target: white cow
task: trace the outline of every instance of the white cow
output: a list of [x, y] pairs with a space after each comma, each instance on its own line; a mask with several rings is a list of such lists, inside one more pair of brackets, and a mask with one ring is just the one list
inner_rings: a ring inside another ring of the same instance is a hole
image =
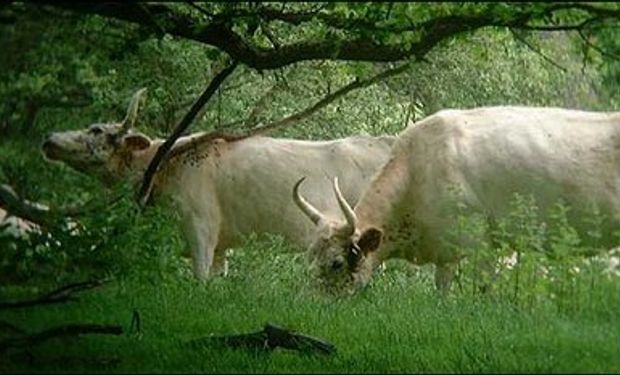
[[[187, 150], [170, 159], [156, 175], [153, 194], [170, 196], [180, 209], [183, 230], [189, 243], [193, 261], [193, 270], [196, 276], [203, 279], [212, 274], [226, 273], [225, 250], [239, 244], [251, 232], [280, 234], [302, 247], [306, 247], [314, 227], [303, 219], [290, 197], [290, 187], [301, 174], [310, 179], [303, 192], [313, 199], [321, 210], [333, 211], [336, 203], [327, 183], [337, 174], [348, 185], [343, 194], [354, 203], [366, 184], [387, 159], [395, 137], [391, 136], [377, 137], [361, 136], [329, 141], [306, 141], [255, 136], [231, 141], [220, 138], [197, 142], [204, 132], [179, 138], [172, 151], [182, 147]], [[79, 171], [97, 176], [105, 182], [113, 182], [127, 177], [136, 184], [141, 181], [144, 171], [163, 140], [153, 140], [133, 129], [140, 98], [145, 90], [139, 90], [133, 97], [124, 122], [115, 124], [94, 124], [86, 129], [51, 134], [42, 145], [47, 159], [61, 161]]]
[[453, 277], [455, 264], [460, 258], [446, 240], [449, 231], [455, 227], [459, 212], [482, 213], [491, 220], [503, 217], [509, 212], [514, 192], [533, 196], [542, 213], [561, 198], [571, 208], [570, 223], [583, 234], [586, 228], [580, 217], [596, 205], [608, 219], [602, 229], [604, 242], [611, 242], [613, 229], [618, 227], [620, 216], [620, 113], [598, 113], [556, 108], [539, 108], [504, 106], [463, 110], [443, 110], [407, 127], [395, 143], [389, 160], [372, 180], [353, 209], [348, 202], [354, 203], [341, 194], [337, 178], [333, 185], [344, 218], [314, 206], [299, 193], [300, 180], [293, 189], [297, 206], [318, 226], [309, 251], [314, 254], [323, 279], [328, 285], [352, 290], [367, 283], [374, 268], [387, 258], [398, 257], [419, 264], [431, 262], [436, 265], [435, 282], [439, 289], [447, 290]]

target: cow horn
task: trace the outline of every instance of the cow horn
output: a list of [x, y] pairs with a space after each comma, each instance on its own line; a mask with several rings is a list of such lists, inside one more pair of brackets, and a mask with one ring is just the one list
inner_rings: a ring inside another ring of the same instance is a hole
[[137, 113], [141, 97], [143, 96], [147, 89], [146, 88], [142, 88], [137, 91], [134, 94], [128, 107], [126, 116], [122, 123], [122, 127], [125, 132], [133, 128], [137, 118]]
[[339, 188], [338, 182], [338, 178], [334, 176], [333, 186], [338, 202], [348, 224], [348, 228], [350, 232], [349, 235], [353, 234], [355, 230], [357, 220], [355, 212], [347, 202], [343, 196]]
[[295, 183], [293, 190], [293, 198], [296, 204], [307, 217], [315, 224], [316, 224], [323, 219], [323, 217], [320, 212], [307, 201], [303, 198], [299, 192], [299, 187], [306, 177], [304, 176]]

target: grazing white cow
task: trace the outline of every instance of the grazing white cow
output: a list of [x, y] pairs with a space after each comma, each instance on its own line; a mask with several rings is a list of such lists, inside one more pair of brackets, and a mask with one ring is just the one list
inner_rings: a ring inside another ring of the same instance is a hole
[[[203, 132], [180, 138], [175, 144], [172, 153], [181, 148], [187, 150], [169, 159], [156, 175], [153, 194], [159, 197], [163, 194], [172, 198], [181, 213], [182, 227], [190, 246], [195, 276], [203, 279], [212, 274], [227, 273], [225, 250], [241, 243], [251, 232], [280, 234], [301, 247], [306, 247], [314, 229], [303, 217], [290, 198], [290, 187], [300, 175], [308, 176], [310, 180], [304, 191], [322, 211], [338, 210], [328, 182], [337, 174], [348, 185], [342, 194], [354, 203], [369, 180], [387, 159], [395, 137], [391, 136], [375, 137], [363, 136], [327, 141], [307, 141], [254, 136], [232, 141], [220, 138], [205, 141]], [[43, 152], [48, 159], [64, 162], [78, 171], [97, 176], [105, 182], [113, 182], [128, 177], [135, 185], [141, 181], [144, 171], [163, 140], [152, 140], [145, 135], [133, 130], [140, 98], [144, 90], [139, 90], [131, 100], [125, 121], [115, 124], [94, 124], [83, 130], [52, 133], [43, 144]], [[202, 142], [195, 141], [202, 136]]]
[[294, 186], [293, 193], [297, 206], [318, 226], [309, 251], [315, 255], [322, 279], [328, 285], [352, 290], [367, 283], [374, 268], [387, 258], [398, 257], [419, 264], [431, 262], [436, 265], [435, 282], [439, 289], [447, 290], [453, 277], [454, 267], [460, 256], [447, 241], [449, 231], [456, 226], [458, 214], [464, 212], [483, 214], [492, 221], [509, 213], [513, 193], [531, 195], [543, 213], [560, 199], [571, 208], [569, 221], [582, 235], [587, 227], [579, 218], [595, 204], [608, 219], [601, 229], [605, 242], [611, 242], [612, 234], [620, 219], [620, 113], [600, 113], [554, 108], [504, 106], [462, 110], [443, 110], [407, 127], [398, 137], [389, 160], [373, 178], [353, 209], [339, 189], [338, 180], [334, 179], [333, 188], [342, 212], [336, 216], [312, 205], [313, 199], [305, 200], [298, 190], [301, 180]]

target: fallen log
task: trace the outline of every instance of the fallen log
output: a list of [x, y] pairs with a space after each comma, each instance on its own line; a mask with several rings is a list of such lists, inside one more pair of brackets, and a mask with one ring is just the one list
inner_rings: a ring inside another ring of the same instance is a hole
[[193, 347], [199, 347], [207, 345], [222, 345], [237, 348], [245, 348], [249, 349], [271, 351], [279, 347], [299, 351], [308, 354], [314, 353], [327, 354], [332, 354], [337, 351], [334, 345], [321, 339], [309, 336], [268, 323], [261, 331], [244, 334], [205, 337], [189, 341], [188, 344]]

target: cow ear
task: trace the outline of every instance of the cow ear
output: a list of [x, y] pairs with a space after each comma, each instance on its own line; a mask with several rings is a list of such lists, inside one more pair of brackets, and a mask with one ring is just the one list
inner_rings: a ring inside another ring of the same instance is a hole
[[143, 150], [151, 146], [151, 140], [143, 134], [136, 133], [134, 134], [128, 134], [123, 137], [123, 145], [132, 151], [138, 151]]
[[367, 254], [376, 250], [377, 250], [382, 241], [383, 233], [380, 229], [372, 227], [363, 232], [360, 237], [357, 243], [361, 251], [365, 254]]

